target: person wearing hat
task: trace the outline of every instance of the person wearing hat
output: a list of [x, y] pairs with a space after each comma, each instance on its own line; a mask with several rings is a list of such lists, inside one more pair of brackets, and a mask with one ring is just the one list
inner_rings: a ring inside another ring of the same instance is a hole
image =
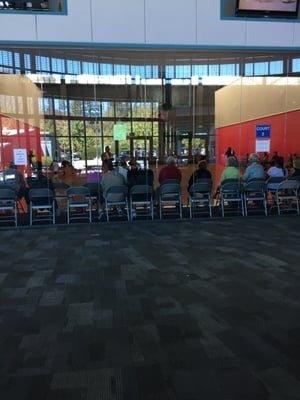
[[159, 174], [159, 178], [158, 179], [160, 184], [162, 184], [166, 181], [171, 180], [176, 180], [180, 182], [182, 177], [181, 175], [181, 171], [177, 168], [175, 159], [173, 156], [169, 156], [166, 161], [167, 165], [162, 168]]
[[206, 160], [201, 160], [198, 165], [198, 168], [191, 176], [188, 183], [188, 191], [190, 188], [196, 181], [204, 179], [209, 180], [213, 179], [212, 178], [211, 172], [207, 169], [207, 164]]
[[247, 182], [254, 179], [260, 179], [264, 180], [265, 178], [265, 174], [263, 166], [261, 165], [259, 161], [259, 157], [256, 153], [252, 153], [249, 157], [249, 164], [244, 173], [243, 178], [244, 182]]

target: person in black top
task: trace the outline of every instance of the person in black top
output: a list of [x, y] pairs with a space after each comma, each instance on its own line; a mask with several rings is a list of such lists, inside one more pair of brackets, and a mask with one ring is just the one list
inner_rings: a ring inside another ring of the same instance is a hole
[[207, 164], [205, 160], [203, 160], [199, 162], [198, 168], [191, 176], [188, 183], [188, 191], [192, 185], [198, 180], [204, 179], [209, 180], [213, 179], [212, 178], [211, 172], [207, 169]]
[[140, 169], [135, 159], [133, 157], [129, 163], [130, 169], [127, 174], [127, 180], [129, 189], [134, 186], [137, 185], [148, 185], [152, 187], [153, 187], [154, 179], [154, 175], [152, 170], [150, 169]]
[[227, 158], [230, 157], [235, 157], [235, 151], [230, 147], [228, 147], [225, 153], [225, 155]]

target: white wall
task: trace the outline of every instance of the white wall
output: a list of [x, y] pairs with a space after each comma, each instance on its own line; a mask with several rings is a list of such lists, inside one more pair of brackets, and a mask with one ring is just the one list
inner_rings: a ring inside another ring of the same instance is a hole
[[64, 16], [48, 15], [24, 15], [0, 14], [0, 41], [13, 41], [80, 42], [101, 44], [112, 43], [146, 45], [180, 45], [203, 46], [249, 46], [300, 47], [300, 23], [292, 22], [241, 21], [221, 20], [220, 13], [220, 0], [76, 0], [68, 0], [68, 15]]

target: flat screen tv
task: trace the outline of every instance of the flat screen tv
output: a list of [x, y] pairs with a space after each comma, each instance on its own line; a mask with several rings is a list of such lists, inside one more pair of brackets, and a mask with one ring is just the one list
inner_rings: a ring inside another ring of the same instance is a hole
[[236, 5], [236, 16], [257, 17], [267, 17], [290, 18], [297, 18], [298, 14], [299, 0], [237, 0]]

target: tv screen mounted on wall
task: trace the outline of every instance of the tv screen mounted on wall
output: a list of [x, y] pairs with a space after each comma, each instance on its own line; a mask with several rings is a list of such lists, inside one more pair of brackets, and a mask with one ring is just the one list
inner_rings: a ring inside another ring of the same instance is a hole
[[298, 14], [299, 0], [237, 0], [236, 7], [236, 16], [257, 17], [268, 17], [297, 18]]

